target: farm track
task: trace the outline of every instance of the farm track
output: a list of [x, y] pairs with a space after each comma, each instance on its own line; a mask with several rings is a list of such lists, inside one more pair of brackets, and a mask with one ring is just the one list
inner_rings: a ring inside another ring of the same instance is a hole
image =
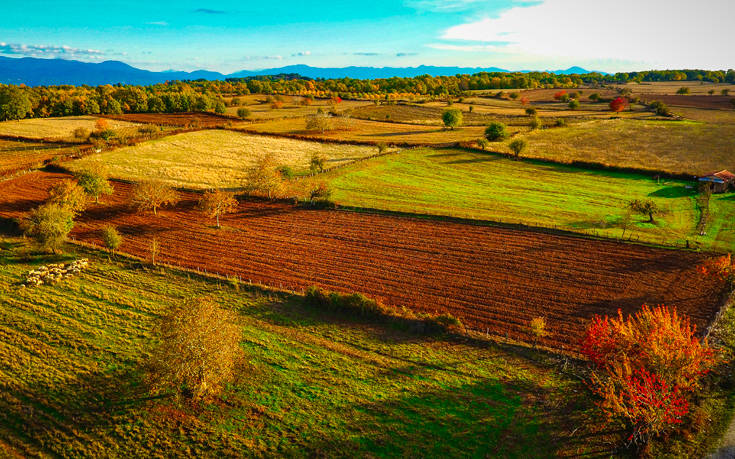
[[[115, 195], [104, 198], [104, 205], [93, 205], [79, 218], [72, 236], [86, 242], [100, 245], [99, 230], [106, 224], [116, 225], [124, 237], [121, 251], [147, 258], [151, 239], [156, 236], [161, 244], [160, 261], [193, 269], [202, 269], [270, 286], [299, 290], [315, 285], [338, 291], [363, 293], [386, 303], [425, 312], [450, 312], [460, 318], [468, 328], [529, 343], [532, 339], [527, 330], [531, 318], [546, 316], [550, 334], [542, 344], [556, 348], [574, 349], [592, 315], [634, 311], [644, 303], [671, 305], [690, 316], [700, 331], [708, 325], [718, 309], [722, 286], [713, 279], [701, 276], [696, 269], [709, 255], [527, 231], [352, 212], [301, 209], [288, 204], [251, 201], [242, 202], [237, 213], [221, 218], [223, 228], [218, 230], [195, 209], [196, 194], [184, 193], [177, 208], [160, 210], [158, 216], [137, 213], [126, 206], [131, 185], [115, 182]], [[13, 218], [44, 201], [47, 188], [67, 175], [38, 172], [0, 183], [0, 217]]]

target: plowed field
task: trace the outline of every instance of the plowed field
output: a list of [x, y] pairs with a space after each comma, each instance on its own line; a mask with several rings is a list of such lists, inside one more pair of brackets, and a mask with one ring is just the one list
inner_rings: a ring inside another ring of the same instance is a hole
[[[644, 303], [665, 303], [690, 316], [701, 331], [711, 320], [716, 311], [722, 286], [711, 277], [702, 277], [695, 268], [707, 259], [705, 255], [535, 232], [340, 211], [305, 210], [284, 203], [242, 202], [237, 213], [222, 218], [223, 229], [218, 230], [195, 209], [196, 194], [184, 194], [177, 208], [160, 211], [158, 216], [136, 213], [127, 206], [130, 185], [115, 182], [115, 195], [104, 198], [104, 204], [91, 206], [79, 219], [73, 235], [78, 239], [100, 244], [99, 229], [112, 223], [125, 235], [121, 251], [147, 257], [151, 240], [155, 235], [161, 244], [160, 261], [217, 272], [276, 287], [300, 289], [313, 285], [348, 292], [358, 291], [391, 304], [429, 312], [448, 311], [462, 319], [469, 328], [528, 342], [532, 340], [527, 331], [530, 319], [546, 316], [549, 336], [543, 340], [545, 346], [574, 349], [590, 317], [595, 314], [615, 314], [618, 308], [629, 313]], [[0, 184], [0, 217], [14, 217], [45, 199], [47, 187], [66, 176], [62, 174], [34, 173]]]

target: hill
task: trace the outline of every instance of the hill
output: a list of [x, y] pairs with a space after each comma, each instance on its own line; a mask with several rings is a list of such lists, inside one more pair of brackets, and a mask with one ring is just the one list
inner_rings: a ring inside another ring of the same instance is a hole
[[[355, 66], [340, 68], [322, 68], [305, 65], [296, 65], [258, 70], [241, 70], [228, 75], [213, 71], [201, 70], [190, 72], [172, 70], [157, 72], [140, 69], [118, 61], [107, 61], [99, 63], [93, 63], [62, 59], [12, 58], [0, 56], [0, 84], [24, 84], [30, 86], [53, 85], [99, 85], [120, 83], [124, 84], [147, 85], [176, 80], [193, 80], [200, 79], [211, 80], [285, 74], [296, 74], [310, 78], [339, 78], [368, 79], [398, 77], [412, 77], [428, 74], [434, 76], [450, 76], [460, 74], [472, 74], [482, 72], [509, 72], [509, 70], [493, 67], [444, 67], [432, 66], [404, 67], [365, 67]], [[569, 69], [552, 71], [559, 74], [588, 73], [584, 69], [574, 67]]]

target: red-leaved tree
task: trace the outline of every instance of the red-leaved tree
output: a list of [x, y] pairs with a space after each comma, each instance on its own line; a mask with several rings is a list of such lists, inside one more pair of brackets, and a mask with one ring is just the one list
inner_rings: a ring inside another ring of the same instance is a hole
[[628, 100], [622, 97], [618, 97], [616, 98], [610, 102], [609, 106], [611, 110], [612, 111], [616, 113], [622, 112], [626, 107], [628, 104]]
[[567, 94], [567, 91], [565, 90], [561, 90], [557, 92], [553, 96], [555, 100], [560, 100], [564, 97], [563, 96]]
[[629, 441], [639, 443], [676, 426], [688, 412], [687, 396], [700, 387], [702, 378], [714, 367], [718, 359], [716, 351], [704, 340], [697, 339], [695, 328], [686, 317], [682, 317], [674, 310], [661, 305], [653, 308], [644, 305], [640, 311], [625, 318], [619, 310], [617, 317], [594, 317], [582, 341], [581, 350], [583, 355], [589, 359], [593, 368], [589, 383], [591, 389], [601, 398], [599, 405], [608, 417], [623, 420], [631, 429]]

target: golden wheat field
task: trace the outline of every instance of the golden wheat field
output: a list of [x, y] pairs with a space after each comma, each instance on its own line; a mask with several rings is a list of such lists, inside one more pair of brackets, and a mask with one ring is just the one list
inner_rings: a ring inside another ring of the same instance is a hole
[[[49, 118], [37, 118], [9, 121], [0, 122], [0, 135], [21, 137], [37, 139], [68, 140], [73, 140], [73, 131], [78, 128], [83, 128], [90, 132], [95, 130], [95, 124], [99, 118], [92, 116], [71, 116], [73, 117]], [[107, 128], [115, 130], [130, 128], [136, 128], [138, 124], [117, 120], [107, 119]]]
[[173, 185], [195, 188], [226, 187], [240, 187], [245, 180], [249, 170], [259, 158], [267, 154], [272, 154], [277, 164], [291, 166], [296, 174], [308, 172], [312, 155], [319, 154], [327, 159], [327, 169], [378, 153], [377, 148], [368, 146], [338, 145], [247, 134], [226, 130], [205, 130], [180, 134], [106, 152], [71, 162], [68, 167], [73, 170], [80, 170], [97, 163], [105, 164], [113, 177], [133, 180], [150, 179], [161, 179]]

